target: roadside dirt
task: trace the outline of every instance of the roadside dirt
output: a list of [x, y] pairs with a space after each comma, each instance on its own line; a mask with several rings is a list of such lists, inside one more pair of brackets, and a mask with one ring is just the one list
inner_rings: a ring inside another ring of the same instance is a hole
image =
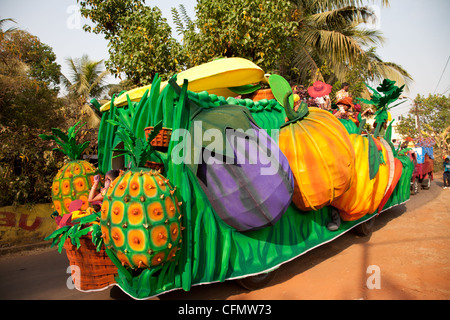
[[431, 299], [444, 300], [450, 299], [450, 189], [443, 190], [442, 173], [436, 173], [429, 190], [422, 190], [405, 204], [389, 209], [376, 218], [374, 231], [369, 237], [359, 237], [350, 231], [334, 241], [324, 245], [280, 267], [275, 277], [267, 287], [258, 290], [248, 291], [236, 285], [233, 281], [193, 287], [189, 293], [180, 290], [162, 295], [155, 299], [223, 299], [238, 300], [271, 299], [275, 300], [318, 299], [367, 299], [371, 300], [384, 299], [427, 300]]

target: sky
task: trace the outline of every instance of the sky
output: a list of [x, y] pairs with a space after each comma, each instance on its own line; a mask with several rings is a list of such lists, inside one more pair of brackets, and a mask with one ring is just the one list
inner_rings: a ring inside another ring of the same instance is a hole
[[[378, 55], [385, 61], [393, 62], [400, 65], [412, 75], [414, 82], [411, 86], [410, 91], [403, 94], [413, 99], [419, 94], [426, 96], [432, 93], [450, 95], [450, 21], [448, 17], [450, 13], [450, 0], [390, 0], [390, 6], [386, 8], [379, 5], [381, 1], [371, 1], [378, 16], [377, 28], [381, 30], [387, 41], [377, 51]], [[13, 18], [18, 24], [5, 24], [4, 29], [13, 26], [23, 29], [40, 38], [41, 42], [51, 46], [57, 57], [57, 61], [62, 67], [63, 74], [68, 75], [68, 68], [65, 61], [67, 57], [77, 58], [87, 53], [92, 60], [108, 59], [107, 41], [100, 35], [84, 32], [81, 27], [88, 21], [80, 17], [77, 11], [77, 0], [0, 0], [0, 18]], [[163, 15], [172, 26], [171, 8], [184, 4], [190, 17], [195, 20], [195, 10], [196, 0], [147, 0], [145, 4], [159, 7]], [[405, 103], [391, 111], [394, 117], [408, 112], [411, 103]], [[119, 82], [111, 77], [109, 82]]]

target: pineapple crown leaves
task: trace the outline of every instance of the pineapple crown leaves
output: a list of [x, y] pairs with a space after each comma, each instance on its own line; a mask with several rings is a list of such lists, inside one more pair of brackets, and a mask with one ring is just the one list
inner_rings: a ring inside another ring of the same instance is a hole
[[68, 156], [72, 160], [79, 160], [81, 155], [85, 149], [89, 146], [90, 142], [91, 141], [87, 141], [81, 144], [77, 144], [76, 140], [76, 136], [79, 131], [86, 123], [82, 124], [77, 130], [76, 127], [80, 124], [81, 120], [73, 126], [69, 128], [67, 134], [63, 133], [60, 129], [54, 128], [51, 129], [54, 135], [50, 135], [40, 134], [39, 137], [45, 141], [54, 140], [61, 148], [54, 148], [53, 151], [59, 151], [63, 153]]
[[151, 144], [151, 142], [157, 135], [161, 131], [162, 127], [162, 120], [157, 123], [154, 127], [154, 129], [149, 135], [147, 140], [141, 137], [137, 137], [130, 123], [129, 123], [122, 118], [116, 115], [116, 120], [107, 120], [110, 124], [114, 126], [118, 126], [117, 134], [119, 138], [123, 141], [124, 145], [124, 149], [115, 149], [112, 151], [123, 152], [115, 157], [124, 155], [122, 153], [128, 154], [131, 158], [134, 167], [141, 167], [145, 166], [147, 160], [151, 159], [154, 155], [158, 157], [157, 153]]

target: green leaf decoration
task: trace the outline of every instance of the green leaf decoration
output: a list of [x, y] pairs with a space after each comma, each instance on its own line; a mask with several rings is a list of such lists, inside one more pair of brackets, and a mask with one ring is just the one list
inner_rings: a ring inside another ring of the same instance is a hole
[[393, 131], [392, 125], [394, 121], [394, 120], [390, 122], [387, 128], [385, 133], [384, 138], [391, 148], [393, 153], [395, 157], [398, 156], [398, 151], [395, 147], [392, 142], [392, 129]]
[[391, 93], [396, 88], [395, 83], [395, 81], [388, 79], [384, 79], [382, 83], [377, 87], [377, 91], [385, 93], [386, 95]]
[[292, 92], [292, 89], [287, 80], [283, 77], [279, 75], [274, 74], [269, 76], [269, 84], [272, 90], [272, 92], [275, 98], [279, 103], [283, 105], [285, 97], [286, 97], [287, 93], [291, 93], [289, 97], [289, 105], [292, 110], [294, 107], [294, 101], [293, 97]]
[[373, 139], [375, 138], [370, 135], [368, 136], [369, 142], [369, 174], [370, 180], [374, 179], [379, 170], [380, 162], [379, 151]]
[[285, 112], [288, 119], [289, 120], [280, 127], [284, 127], [301, 120], [309, 114], [309, 110], [307, 105], [305, 102], [301, 102], [300, 107], [299, 105], [298, 111], [294, 111], [292, 107], [290, 106], [289, 99], [292, 94], [291, 92], [287, 92], [283, 100], [282, 106], [284, 107]]
[[59, 151], [63, 153], [68, 156], [72, 161], [81, 159], [81, 155], [89, 145], [91, 141], [87, 141], [80, 145], [76, 143], [76, 136], [79, 131], [86, 123], [82, 125], [76, 130], [76, 127], [80, 124], [81, 120], [74, 125], [74, 126], [69, 128], [67, 134], [64, 134], [61, 130], [56, 128], [52, 128], [53, 135], [40, 134], [39, 137], [46, 141], [53, 140], [62, 148], [54, 148], [53, 151]]
[[227, 88], [238, 95], [249, 94], [261, 89], [261, 85], [259, 84], [250, 84], [246, 85]]
[[90, 103], [99, 111], [100, 111], [101, 105], [95, 98], [91, 100]]
[[128, 117], [123, 117], [124, 113], [117, 115], [115, 120], [107, 120], [107, 123], [118, 127], [116, 134], [124, 144], [124, 149], [112, 149], [130, 155], [133, 167], [144, 167], [147, 161], [152, 159], [152, 156], [158, 158], [156, 151], [151, 144], [151, 142], [158, 134], [162, 128], [162, 119], [157, 123], [147, 140], [136, 136], [135, 131], [132, 127], [132, 123], [128, 121]]
[[292, 89], [287, 80], [281, 76], [275, 74], [269, 76], [269, 83], [271, 87], [273, 94], [275, 98], [284, 108], [287, 117], [289, 121], [285, 123], [282, 127], [303, 119], [304, 117], [308, 115], [309, 111], [307, 104], [303, 102], [300, 105], [297, 111], [294, 111], [294, 105], [293, 94]]
[[[190, 110], [190, 120], [192, 124], [190, 127], [191, 147], [191, 158], [186, 165], [192, 172], [196, 173], [202, 149], [206, 149], [215, 152], [216, 156], [232, 156], [226, 154], [228, 150], [233, 150], [229, 142], [226, 138], [226, 129], [242, 130], [251, 134], [248, 130], [253, 128], [251, 124], [257, 125], [248, 109], [243, 106], [227, 104], [212, 108], [207, 109], [203, 109], [188, 98], [184, 100]], [[213, 142], [203, 139], [197, 142], [195, 132], [201, 133], [202, 137], [206, 131], [212, 129], [219, 130], [222, 134], [222, 140]], [[181, 97], [187, 92], [187, 81], [185, 81], [182, 88], [179, 87], [174, 78], [169, 81], [170, 86], [174, 89], [175, 93]]]
[[97, 251], [100, 251], [101, 247], [103, 244], [103, 238], [101, 237], [102, 233], [99, 224], [92, 224], [92, 223], [100, 220], [99, 213], [94, 213], [84, 217], [73, 220], [74, 225], [70, 226], [65, 226], [58, 229], [43, 240], [52, 240], [51, 247], [58, 245], [58, 250], [61, 254], [65, 241], [70, 238], [72, 244], [79, 248], [81, 245], [80, 241], [80, 237], [84, 236], [91, 232], [92, 242], [96, 245]]
[[401, 102], [393, 106], [388, 106], [399, 99], [404, 89], [404, 85], [400, 87], [396, 86], [394, 81], [388, 79], [384, 79], [382, 83], [378, 86], [376, 90], [365, 83], [366, 87], [372, 92], [371, 100], [368, 100], [360, 98], [355, 98], [364, 103], [376, 106], [375, 119], [377, 125], [375, 130], [374, 137], [377, 138], [382, 127], [387, 121], [388, 117], [388, 110], [393, 108], [399, 105], [404, 102]]
[[377, 103], [373, 100], [369, 100], [361, 98], [354, 98], [357, 100], [363, 103], [371, 105], [376, 105]]

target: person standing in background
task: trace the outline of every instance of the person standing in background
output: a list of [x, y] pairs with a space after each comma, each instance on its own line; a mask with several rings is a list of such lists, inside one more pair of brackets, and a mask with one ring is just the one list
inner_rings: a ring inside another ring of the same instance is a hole
[[443, 181], [444, 179], [444, 188], [442, 189], [450, 189], [450, 156], [446, 156], [443, 164], [444, 166]]

